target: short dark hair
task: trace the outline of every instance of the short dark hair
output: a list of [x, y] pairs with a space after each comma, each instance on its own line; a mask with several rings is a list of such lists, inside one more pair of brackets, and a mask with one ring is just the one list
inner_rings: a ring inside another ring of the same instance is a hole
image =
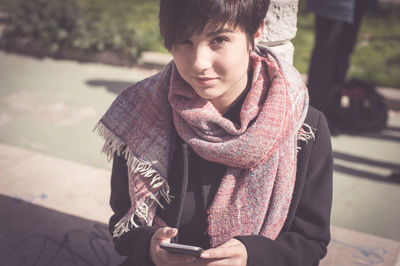
[[196, 32], [200, 33], [208, 23], [216, 29], [227, 24], [235, 27], [239, 27], [246, 32], [251, 43], [254, 46], [252, 37], [260, 26], [266, 15], [269, 4], [269, 0], [160, 0], [160, 6], [159, 19], [161, 36], [163, 37], [164, 45], [168, 50], [172, 50], [172, 45], [189, 37]]

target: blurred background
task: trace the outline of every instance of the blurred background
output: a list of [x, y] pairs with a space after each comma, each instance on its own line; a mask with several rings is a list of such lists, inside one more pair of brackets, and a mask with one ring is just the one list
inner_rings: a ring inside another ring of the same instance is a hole
[[[137, 0], [131, 1], [117, 0], [113, 1], [103, 0], [0, 0], [2, 31], [1, 47], [6, 50], [19, 52], [30, 53], [37, 56], [51, 56], [55, 58], [64, 58], [77, 59], [83, 61], [101, 61], [118, 65], [131, 65], [139, 63], [143, 51], [167, 52], [163, 46], [158, 27], [158, 0]], [[352, 59], [350, 76], [386, 87], [400, 87], [400, 81], [398, 77], [400, 72], [400, 8], [396, 1], [381, 0], [377, 5], [371, 8], [363, 20], [358, 43]], [[296, 51], [294, 59], [294, 64], [301, 73], [307, 73], [314, 39], [313, 22], [314, 18], [312, 14], [304, 12], [305, 0], [300, 0], [297, 24], [298, 30], [294, 43]]]
[[[92, 131], [97, 122], [120, 91], [129, 85], [159, 71], [171, 58], [163, 46], [158, 27], [158, 0], [0, 0], [0, 261], [5, 261], [6, 265], [114, 265], [120, 259], [113, 249], [106, 224], [111, 213], [108, 205], [109, 183], [111, 164], [101, 152], [103, 141]], [[390, 108], [387, 127], [383, 131], [361, 134], [342, 135], [332, 138], [335, 160], [334, 185], [334, 200], [332, 213], [333, 237], [332, 245], [351, 257], [345, 264], [326, 262], [326, 265], [399, 265], [400, 239], [400, 181], [394, 176], [400, 172], [400, 0], [386, 1], [382, 0], [364, 16], [355, 51], [352, 55], [349, 76], [374, 84], [383, 94]], [[297, 35], [293, 42], [295, 48], [294, 65], [306, 77], [314, 42], [314, 16], [304, 12], [304, 0], [300, 0], [297, 23]]]

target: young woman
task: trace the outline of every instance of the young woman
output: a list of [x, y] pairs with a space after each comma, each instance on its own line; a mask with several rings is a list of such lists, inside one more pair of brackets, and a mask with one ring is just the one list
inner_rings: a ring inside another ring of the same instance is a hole
[[[280, 60], [265, 48], [255, 46], [261, 37], [269, 2], [264, 0], [160, 0], [160, 28], [166, 46], [172, 53], [173, 59], [162, 72], [130, 86], [120, 94], [100, 121], [97, 130], [106, 140], [104, 151], [113, 160], [111, 203], [114, 214], [110, 220], [110, 230], [113, 235], [116, 250], [127, 258], [123, 265], [315, 265], [325, 256], [330, 237], [330, 216], [332, 191], [332, 151], [326, 120], [322, 114], [308, 105], [307, 89], [297, 71], [290, 65]], [[160, 243], [170, 241], [203, 247], [204, 251], [200, 257], [172, 254], [160, 248]]]

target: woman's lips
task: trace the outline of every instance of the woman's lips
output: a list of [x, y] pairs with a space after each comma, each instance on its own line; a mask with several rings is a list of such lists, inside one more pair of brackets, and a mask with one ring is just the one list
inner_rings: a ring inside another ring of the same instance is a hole
[[196, 81], [198, 84], [203, 85], [211, 85], [217, 80], [219, 79], [215, 77], [195, 77], [197, 76], [193, 77]]

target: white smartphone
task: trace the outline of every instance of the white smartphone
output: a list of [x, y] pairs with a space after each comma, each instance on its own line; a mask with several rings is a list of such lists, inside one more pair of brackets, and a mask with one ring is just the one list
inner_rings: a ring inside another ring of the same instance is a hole
[[181, 255], [189, 255], [199, 257], [203, 250], [201, 247], [199, 247], [187, 245], [173, 243], [169, 243], [163, 242], [161, 244], [160, 242], [160, 247], [168, 252]]

